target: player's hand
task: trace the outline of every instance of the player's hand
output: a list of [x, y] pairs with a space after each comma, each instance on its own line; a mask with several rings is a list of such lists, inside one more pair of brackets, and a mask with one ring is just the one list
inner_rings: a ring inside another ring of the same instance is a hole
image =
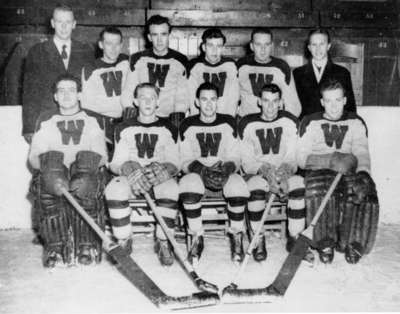
[[330, 169], [331, 169], [337, 172], [344, 174], [354, 173], [356, 169], [358, 164], [357, 159], [353, 154], [349, 153], [334, 152], [331, 157], [330, 162]]
[[143, 169], [137, 169], [128, 176], [127, 179], [133, 193], [138, 196], [147, 192], [151, 189], [152, 185], [151, 184], [148, 180], [143, 171]]

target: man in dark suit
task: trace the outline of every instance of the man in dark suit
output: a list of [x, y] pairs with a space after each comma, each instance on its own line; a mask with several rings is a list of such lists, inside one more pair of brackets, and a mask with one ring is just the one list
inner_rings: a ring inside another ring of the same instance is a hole
[[93, 49], [88, 45], [71, 39], [72, 32], [76, 25], [73, 12], [71, 8], [67, 6], [58, 6], [54, 9], [51, 21], [51, 25], [55, 32], [51, 40], [36, 44], [30, 49], [26, 60], [24, 72], [23, 95], [23, 106], [22, 110], [23, 120], [23, 135], [26, 141], [30, 144], [32, 135], [34, 131], [37, 118], [42, 112], [56, 107], [51, 91], [53, 82], [62, 74], [68, 73], [76, 77], [80, 78], [83, 65], [93, 61], [94, 55]]
[[330, 36], [328, 31], [324, 29], [315, 29], [310, 32], [308, 38], [308, 49], [311, 54], [311, 58], [308, 63], [294, 70], [293, 73], [297, 91], [301, 102], [302, 110], [300, 117], [317, 112], [323, 111], [321, 104], [320, 87], [322, 82], [330, 79], [334, 79], [340, 82], [346, 91], [347, 103], [345, 109], [347, 111], [356, 111], [355, 99], [351, 79], [350, 72], [345, 68], [332, 62], [328, 55], [331, 44]]

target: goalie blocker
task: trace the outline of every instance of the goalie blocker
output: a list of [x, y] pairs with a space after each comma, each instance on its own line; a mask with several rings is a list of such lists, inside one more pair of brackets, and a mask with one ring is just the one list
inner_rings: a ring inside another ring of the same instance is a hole
[[[362, 171], [356, 174], [345, 175], [342, 179], [329, 201], [324, 211], [314, 229], [313, 244], [318, 251], [322, 262], [327, 263], [331, 263], [334, 256], [334, 248], [339, 252], [344, 252], [346, 261], [352, 264], [357, 263], [363, 255], [368, 254], [371, 250], [374, 244], [377, 230], [379, 214], [379, 207], [375, 185], [373, 181], [367, 173]], [[324, 170], [306, 171], [305, 181], [306, 191], [305, 197], [307, 212], [307, 224], [309, 224], [315, 213], [336, 173], [334, 171], [323, 169]]]

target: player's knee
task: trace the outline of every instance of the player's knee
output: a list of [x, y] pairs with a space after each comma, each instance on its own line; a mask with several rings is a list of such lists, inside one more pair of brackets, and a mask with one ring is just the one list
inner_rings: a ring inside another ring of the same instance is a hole
[[156, 199], [167, 199], [177, 201], [179, 197], [179, 187], [175, 179], [170, 179], [154, 187], [154, 194]]
[[223, 192], [225, 197], [227, 198], [238, 197], [247, 198], [251, 195], [250, 194], [248, 190], [247, 185], [243, 178], [238, 174], [234, 174], [236, 173], [230, 175], [228, 179], [223, 188]]
[[126, 178], [122, 176], [120, 176], [111, 180], [108, 184], [105, 189], [105, 195], [107, 200], [126, 200], [130, 198], [131, 192], [129, 185], [129, 184]]
[[179, 190], [180, 194], [185, 193], [194, 193], [203, 195], [205, 193], [205, 189], [204, 184], [201, 178], [198, 174], [194, 173], [189, 173], [181, 178], [179, 184]]
[[263, 196], [264, 200], [266, 195], [266, 194], [269, 190], [268, 183], [265, 179], [260, 176], [257, 175], [250, 178], [247, 182], [247, 187], [250, 193], [251, 197], [258, 195]]

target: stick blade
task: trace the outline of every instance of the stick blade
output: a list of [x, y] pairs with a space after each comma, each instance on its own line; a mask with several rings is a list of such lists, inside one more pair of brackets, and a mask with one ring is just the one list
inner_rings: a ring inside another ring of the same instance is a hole
[[158, 305], [159, 308], [165, 310], [176, 310], [193, 308], [197, 308], [216, 305], [220, 302], [220, 298], [219, 298], [218, 294], [205, 292], [199, 292], [188, 296], [184, 296], [176, 297], [166, 296], [160, 299]]
[[232, 286], [228, 286], [223, 290], [222, 295], [221, 302], [229, 304], [250, 303], [248, 304], [255, 303], [270, 303], [282, 297], [281, 296], [273, 293], [272, 294], [268, 287], [263, 288], [249, 289], [241, 289], [233, 288]]
[[274, 281], [269, 287], [271, 291], [274, 290], [279, 294], [283, 296], [288, 288], [300, 265], [309, 248], [311, 243], [310, 239], [301, 234], [300, 234], [293, 248], [285, 260], [277, 276]]

